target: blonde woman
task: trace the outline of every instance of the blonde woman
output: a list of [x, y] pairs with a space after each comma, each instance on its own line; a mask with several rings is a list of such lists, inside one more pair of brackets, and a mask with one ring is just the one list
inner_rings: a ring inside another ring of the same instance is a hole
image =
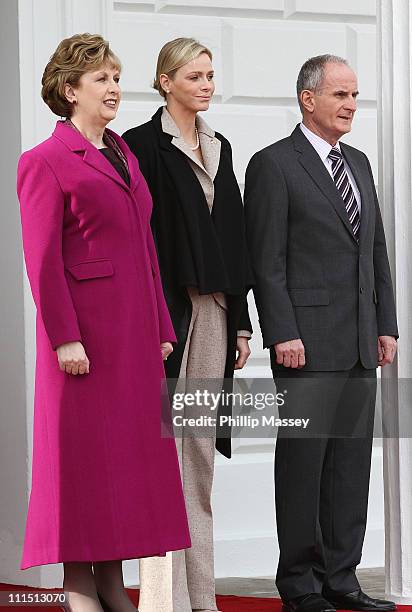
[[160, 438], [160, 382], [164, 376], [163, 361], [171, 351], [175, 336], [163, 295], [157, 259], [149, 223], [152, 206], [151, 196], [136, 160], [120, 137], [105, 126], [116, 117], [121, 97], [119, 60], [99, 35], [80, 34], [61, 41], [46, 67], [43, 76], [42, 97], [53, 113], [66, 119], [57, 123], [52, 136], [21, 156], [18, 171], [18, 193], [20, 198], [25, 262], [37, 310], [37, 353], [32, 486], [21, 569], [52, 563], [64, 563], [64, 585], [72, 612], [135, 611], [123, 587], [122, 560], [155, 555], [190, 546], [190, 541], [174, 440]]
[[[180, 38], [167, 43], [160, 51], [154, 86], [166, 102], [146, 124], [127, 131], [123, 136], [137, 157], [153, 198], [152, 228], [156, 242], [166, 299], [179, 342], [166, 364], [166, 372], [169, 378], [192, 379], [215, 379], [218, 389], [223, 378], [232, 379], [234, 368], [243, 368], [250, 353], [248, 342], [251, 332], [246, 302], [246, 293], [252, 282], [246, 246], [241, 194], [233, 171], [231, 147], [226, 138], [209, 127], [198, 113], [208, 110], [215, 89], [212, 54], [208, 48], [191, 38]], [[169, 612], [216, 611], [213, 553], [213, 524], [211, 506], [215, 439], [194, 437], [189, 435], [181, 440], [181, 467], [192, 542], [192, 549], [170, 555], [165, 559], [154, 559], [141, 561], [141, 597], [139, 608], [141, 612]], [[230, 438], [218, 438], [217, 447], [225, 456], [230, 456]]]

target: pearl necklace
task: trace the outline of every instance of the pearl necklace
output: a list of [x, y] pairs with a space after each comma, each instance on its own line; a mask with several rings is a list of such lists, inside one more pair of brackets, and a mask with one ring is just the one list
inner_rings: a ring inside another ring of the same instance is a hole
[[199, 147], [200, 145], [200, 141], [197, 127], [195, 125], [196, 141], [196, 145], [194, 147], [190, 147], [190, 148], [192, 151], [196, 151]]

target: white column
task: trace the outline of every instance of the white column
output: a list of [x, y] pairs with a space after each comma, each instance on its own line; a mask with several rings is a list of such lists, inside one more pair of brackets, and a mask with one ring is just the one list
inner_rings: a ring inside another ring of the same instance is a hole
[[7, 105], [3, 116], [2, 131], [4, 146], [1, 153], [0, 180], [2, 187], [0, 214], [0, 274], [1, 284], [0, 317], [1, 324], [0, 339], [1, 348], [0, 357], [0, 471], [1, 493], [0, 516], [0, 582], [15, 582], [21, 555], [28, 498], [27, 483], [28, 471], [27, 467], [28, 441], [26, 430], [26, 378], [25, 355], [24, 314], [23, 294], [24, 289], [19, 210], [15, 188], [15, 174], [17, 162], [21, 151], [19, 49], [18, 6], [17, 0], [11, 0], [0, 4], [0, 56], [7, 59]]
[[[412, 251], [410, 242], [412, 233], [412, 200], [411, 159], [412, 155], [411, 110], [411, 12], [408, 0], [379, 0], [378, 5], [378, 37], [381, 41], [378, 60], [380, 75], [378, 102], [379, 106], [379, 171], [380, 196], [395, 287], [400, 336], [399, 349], [397, 363], [389, 369], [385, 368], [383, 372], [383, 408], [391, 411], [399, 426], [412, 408], [411, 382], [412, 374]], [[398, 439], [390, 438], [384, 440], [386, 579], [386, 595], [399, 603], [412, 604], [412, 448], [411, 431], [405, 431], [405, 426]]]

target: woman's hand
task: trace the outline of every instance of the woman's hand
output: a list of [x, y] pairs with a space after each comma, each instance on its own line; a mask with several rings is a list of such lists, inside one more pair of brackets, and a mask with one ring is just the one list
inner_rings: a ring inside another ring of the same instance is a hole
[[73, 342], [69, 342], [59, 346], [56, 351], [57, 353], [59, 366], [61, 370], [69, 374], [75, 375], [89, 373], [89, 367], [90, 363], [83, 346], [81, 342], [77, 341]]
[[163, 342], [165, 343], [161, 343], [160, 348], [161, 348], [162, 358], [164, 361], [167, 360], [168, 356], [173, 352], [173, 347], [171, 343], [169, 342]]
[[242, 369], [245, 365], [251, 353], [249, 346], [249, 339], [245, 337], [239, 336], [237, 339], [237, 359], [234, 368], [235, 370]]

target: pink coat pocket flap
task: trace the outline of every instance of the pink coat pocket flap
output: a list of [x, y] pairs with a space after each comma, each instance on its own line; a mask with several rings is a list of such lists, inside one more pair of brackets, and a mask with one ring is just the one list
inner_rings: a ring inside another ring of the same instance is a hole
[[69, 271], [74, 278], [79, 281], [84, 280], [112, 276], [114, 273], [112, 262], [108, 259], [87, 261], [68, 267]]

